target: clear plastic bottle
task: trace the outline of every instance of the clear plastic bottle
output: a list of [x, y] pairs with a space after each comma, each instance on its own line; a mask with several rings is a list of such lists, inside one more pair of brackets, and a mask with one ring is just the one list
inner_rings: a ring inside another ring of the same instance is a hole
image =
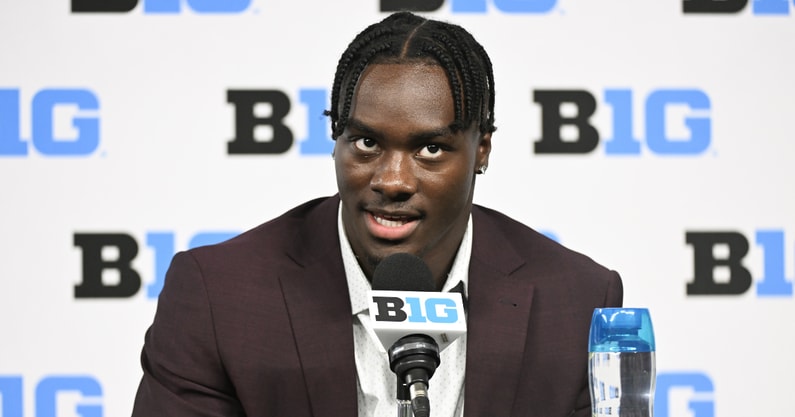
[[650, 314], [646, 308], [602, 308], [594, 310], [589, 339], [589, 382], [591, 394], [593, 417], [653, 417], [654, 394], [656, 377], [655, 358], [655, 343]]

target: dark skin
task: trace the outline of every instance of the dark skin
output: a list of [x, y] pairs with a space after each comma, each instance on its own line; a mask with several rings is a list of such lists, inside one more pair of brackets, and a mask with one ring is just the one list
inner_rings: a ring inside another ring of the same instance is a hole
[[400, 252], [412, 253], [422, 258], [431, 270], [437, 289], [442, 289], [465, 231], [472, 204], [477, 168], [487, 165], [491, 146], [491, 133], [480, 133], [476, 123], [462, 130], [452, 129], [454, 118], [453, 99], [446, 74], [441, 67], [425, 61], [412, 61], [407, 63], [370, 64], [363, 73], [355, 90], [349, 120], [342, 135], [337, 138], [334, 151], [337, 182], [342, 204], [342, 218], [346, 234], [366, 276], [370, 279], [377, 264], [388, 255]]

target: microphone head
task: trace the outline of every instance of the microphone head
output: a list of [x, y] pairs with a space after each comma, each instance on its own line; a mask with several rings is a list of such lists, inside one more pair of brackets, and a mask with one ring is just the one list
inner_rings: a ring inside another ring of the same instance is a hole
[[380, 262], [373, 273], [372, 290], [405, 291], [435, 291], [435, 288], [431, 271], [422, 259], [414, 255], [407, 253], [397, 253], [387, 257]]
[[440, 351], [466, 332], [466, 315], [461, 294], [456, 292], [438, 292], [435, 287], [430, 269], [420, 257], [406, 253], [398, 253], [387, 257], [378, 264], [373, 274], [372, 289], [368, 294], [370, 319], [372, 328], [385, 350], [389, 352], [398, 340], [409, 335], [426, 335], [434, 340]]

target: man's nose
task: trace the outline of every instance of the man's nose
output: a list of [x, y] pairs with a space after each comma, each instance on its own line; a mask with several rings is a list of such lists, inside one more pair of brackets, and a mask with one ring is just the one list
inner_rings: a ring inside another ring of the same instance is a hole
[[371, 179], [371, 188], [372, 190], [385, 196], [392, 200], [403, 201], [411, 197], [417, 190], [417, 181], [413, 159], [410, 155], [399, 152], [390, 152], [382, 156]]

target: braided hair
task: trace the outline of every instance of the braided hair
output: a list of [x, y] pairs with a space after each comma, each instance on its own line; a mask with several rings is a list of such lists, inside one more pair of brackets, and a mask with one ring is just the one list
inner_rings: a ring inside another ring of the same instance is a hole
[[459, 130], [467, 129], [476, 121], [481, 134], [495, 131], [493, 110], [495, 93], [492, 66], [488, 54], [469, 32], [457, 25], [439, 21], [426, 19], [408, 12], [398, 12], [368, 27], [357, 35], [344, 52], [338, 63], [331, 94], [331, 109], [324, 112], [331, 119], [332, 137], [335, 141], [344, 131], [349, 117], [355, 88], [360, 76], [368, 65], [375, 63], [398, 63], [422, 61], [437, 64], [443, 68], [449, 80], [453, 97], [455, 120], [451, 128]]

